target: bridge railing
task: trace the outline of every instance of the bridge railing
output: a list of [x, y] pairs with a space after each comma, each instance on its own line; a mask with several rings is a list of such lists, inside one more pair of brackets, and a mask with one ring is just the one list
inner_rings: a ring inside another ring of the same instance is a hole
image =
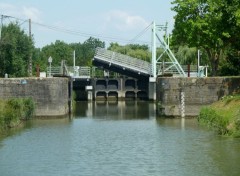
[[150, 63], [142, 60], [125, 55], [111, 51], [101, 48], [97, 48], [96, 51], [96, 53], [94, 57], [95, 58], [109, 63], [109, 65], [114, 64], [124, 68], [127, 68], [135, 71], [144, 73], [150, 75], [151, 75], [152, 71], [152, 68]]
[[60, 65], [59, 67], [47, 67], [47, 76], [49, 77], [62, 75], [60, 76], [70, 76], [74, 78], [91, 78], [91, 68], [89, 67], [82, 67], [76, 66], [74, 67], [68, 66], [63, 69]]
[[52, 77], [53, 75], [57, 75], [62, 74], [62, 67], [60, 66], [56, 66], [58, 67], [50, 67], [52, 68], [48, 67], [47, 68], [47, 76], [50, 77], [48, 76]]
[[[170, 74], [176, 77], [181, 76], [180, 74], [179, 76], [179, 72], [176, 68], [172, 63], [165, 62], [163, 66], [163, 63], [160, 63], [157, 68], [158, 72], [158, 75], [169, 74]], [[190, 65], [190, 76], [193, 77], [197, 77], [197, 71], [198, 73], [197, 66], [198, 65]], [[188, 71], [188, 65], [181, 65], [182, 68], [185, 74], [187, 75]]]

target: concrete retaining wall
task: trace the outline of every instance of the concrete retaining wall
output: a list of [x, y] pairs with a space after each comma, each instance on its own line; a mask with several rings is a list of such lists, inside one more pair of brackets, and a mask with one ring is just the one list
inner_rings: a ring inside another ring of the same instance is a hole
[[67, 114], [69, 111], [68, 101], [69, 97], [68, 84], [68, 78], [11, 78], [7, 79], [0, 79], [0, 98], [4, 99], [22, 97], [32, 97], [35, 102], [36, 106], [36, 116], [58, 116]]
[[212, 78], [211, 77], [207, 78], [158, 78], [157, 83], [157, 89], [158, 111], [159, 115], [172, 116], [181, 116], [181, 92], [184, 92], [185, 96], [185, 116], [197, 116], [201, 108], [202, 107], [213, 103], [214, 102], [218, 101], [221, 97], [239, 92], [240, 92], [240, 77], [227, 77], [229, 78], [216, 77]]

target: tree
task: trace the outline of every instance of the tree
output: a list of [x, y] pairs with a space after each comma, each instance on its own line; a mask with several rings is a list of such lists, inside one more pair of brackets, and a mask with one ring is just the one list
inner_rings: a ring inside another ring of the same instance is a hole
[[92, 60], [94, 56], [96, 48], [98, 47], [103, 48], [105, 48], [105, 42], [103, 42], [98, 39], [91, 37], [83, 43], [81, 48], [82, 48], [83, 59], [84, 59], [86, 66], [91, 66], [92, 64]]
[[212, 73], [214, 76], [217, 75], [218, 68], [220, 59], [225, 58], [226, 50], [229, 46], [234, 45], [239, 42], [240, 27], [239, 25], [240, 11], [239, 13], [240, 5], [239, 0], [214, 0], [216, 1], [208, 0], [175, 0], [171, 3], [175, 5], [172, 9], [178, 14], [175, 17], [175, 24], [173, 32], [173, 39], [175, 43], [180, 44], [187, 44], [191, 47], [203, 48], [206, 52], [208, 56], [209, 60], [211, 64]]
[[76, 65], [83, 66], [91, 66], [92, 64], [92, 60], [94, 56], [96, 48], [98, 47], [103, 48], [105, 48], [105, 42], [103, 42], [98, 39], [91, 37], [90, 38], [86, 40], [83, 44], [79, 43], [74, 43], [70, 44], [71, 48], [76, 51]]
[[0, 75], [3, 76], [6, 72], [11, 77], [20, 77], [27, 76], [28, 74], [28, 68], [29, 54], [33, 49], [34, 48], [32, 40], [29, 39], [28, 35], [24, 33], [24, 31], [20, 29], [19, 25], [16, 23], [10, 23], [9, 25], [5, 26], [3, 26], [2, 31], [2, 35], [0, 43]]
[[112, 51], [113, 51], [126, 55], [136, 58], [144, 60], [150, 62], [151, 56], [151, 52], [150, 54], [149, 49], [147, 45], [131, 44], [127, 44], [129, 45], [122, 46], [117, 43], [110, 43], [110, 46], [107, 48]]
[[[35, 63], [37, 64], [41, 64], [45, 65], [48, 63], [48, 58], [51, 56], [53, 58], [52, 62], [52, 66], [60, 66], [62, 60], [66, 60], [68, 66], [73, 64], [73, 51], [70, 46], [66, 43], [62, 41], [58, 40], [56, 40], [55, 43], [53, 43], [42, 48], [40, 55], [40, 61], [38, 60], [39, 63]], [[41, 66], [41, 70], [45, 69], [47, 68], [42, 68], [42, 65]], [[45, 62], [46, 64], [44, 64]]]
[[194, 47], [190, 48], [186, 45], [180, 45], [178, 48], [178, 49], [175, 55], [178, 59], [178, 61], [182, 64], [186, 65], [191, 64], [196, 64], [197, 62], [197, 49]]
[[220, 75], [225, 76], [240, 75], [240, 52], [235, 49], [229, 49], [228, 53], [227, 51], [227, 56], [225, 60], [221, 63], [220, 64]]

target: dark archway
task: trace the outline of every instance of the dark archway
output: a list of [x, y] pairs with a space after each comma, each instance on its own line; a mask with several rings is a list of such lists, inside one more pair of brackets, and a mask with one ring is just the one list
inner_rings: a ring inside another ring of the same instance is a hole
[[136, 99], [136, 95], [134, 91], [127, 91], [125, 94], [125, 100], [135, 100]]
[[103, 91], [100, 91], [96, 93], [96, 100], [106, 100], [107, 98], [107, 93]]

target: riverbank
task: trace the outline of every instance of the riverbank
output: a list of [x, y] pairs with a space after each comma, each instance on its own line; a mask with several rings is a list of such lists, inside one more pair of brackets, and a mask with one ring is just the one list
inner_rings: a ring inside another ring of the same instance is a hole
[[223, 97], [220, 101], [216, 102], [209, 106], [201, 109], [198, 119], [200, 123], [209, 127], [215, 130], [218, 134], [223, 135], [236, 137], [240, 137], [240, 94], [236, 95]]
[[27, 120], [33, 117], [35, 109], [34, 101], [30, 98], [13, 98], [15, 99], [1, 100], [0, 101], [0, 133], [5, 130], [11, 128], [18, 126], [21, 122], [23, 120]]

